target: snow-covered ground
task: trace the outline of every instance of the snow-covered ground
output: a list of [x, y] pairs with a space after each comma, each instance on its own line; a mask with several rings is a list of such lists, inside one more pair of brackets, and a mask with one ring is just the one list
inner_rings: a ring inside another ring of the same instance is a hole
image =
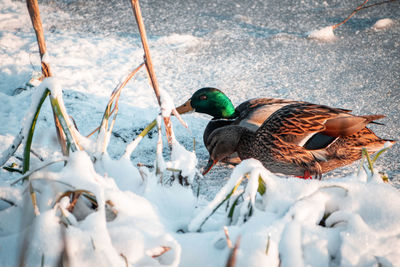
[[[132, 154], [132, 162], [119, 160], [127, 145], [158, 115], [159, 108], [145, 73], [142, 69], [122, 91], [118, 114], [108, 151], [111, 156], [94, 165], [84, 152], [73, 155], [66, 168], [57, 165], [37, 173], [30, 179], [39, 179], [31, 183], [38, 192], [40, 216], [34, 217], [27, 186], [8, 186], [21, 175], [0, 170], [0, 266], [15, 266], [25, 249], [27, 262], [37, 266], [43, 260], [48, 267], [54, 265], [65, 245], [69, 264], [80, 266], [125, 266], [125, 257], [131, 265], [225, 266], [230, 250], [226, 244], [223, 226], [228, 225], [224, 205], [213, 214], [197, 233], [199, 222], [223, 195], [217, 193], [230, 191], [223, 185], [231, 185], [243, 170], [252, 167], [263, 174], [268, 191], [252, 203], [258, 181], [249, 179], [243, 200], [253, 204], [253, 215], [245, 223], [246, 208], [243, 203], [228, 229], [233, 243], [240, 236], [241, 241], [237, 255], [237, 266], [277, 266], [280, 258], [282, 266], [380, 266], [400, 266], [400, 211], [398, 207], [400, 178], [400, 147], [398, 143], [376, 161], [375, 168], [388, 174], [391, 184], [383, 184], [378, 178], [358, 171], [359, 163], [332, 172], [324, 176], [324, 181], [306, 181], [273, 176], [251, 160], [235, 170], [220, 164], [191, 188], [157, 185], [153, 173], [146, 173], [147, 183], [143, 184], [135, 164], [153, 165], [156, 157], [157, 131], [152, 131]], [[332, 32], [327, 27], [343, 20], [359, 3], [352, 1], [143, 1], [141, 5], [157, 77], [161, 87], [173, 98], [176, 105], [183, 103], [198, 88], [209, 86], [220, 88], [237, 104], [249, 98], [260, 97], [290, 98], [350, 109], [356, 114], [385, 114], [384, 126], [373, 125], [374, 131], [381, 137], [398, 139], [400, 135], [400, 7], [399, 1], [362, 10], [346, 23]], [[85, 136], [98, 126], [111, 92], [126, 75], [143, 61], [143, 52], [129, 1], [47, 1], [39, 2], [52, 71], [63, 90], [63, 97], [68, 114], [73, 117], [81, 134]], [[41, 70], [36, 41], [24, 1], [0, 0], [0, 152], [6, 150], [20, 130], [36, 89], [20, 91]], [[191, 114], [183, 116], [189, 126], [189, 131], [172, 118], [177, 140], [190, 152], [193, 148], [193, 136], [196, 140], [196, 153], [199, 169], [207, 163], [208, 154], [202, 143], [202, 133], [209, 117], [205, 115]], [[38, 120], [32, 149], [46, 159], [59, 157], [51, 108], [47, 99]], [[57, 194], [69, 189], [61, 183], [43, 182], [40, 178], [60, 181], [94, 193], [98, 204], [96, 212], [81, 209], [84, 216], [68, 213], [65, 198], [52, 208]], [[171, 166], [192, 166], [181, 158], [172, 158]], [[57, 222], [64, 217], [69, 218], [71, 224], [67, 229]], [[42, 163], [33, 156], [32, 169]], [[160, 254], [164, 246], [171, 249], [159, 257], [150, 257]], [[164, 147], [165, 161], [170, 161], [168, 148]], [[4, 199], [12, 201], [15, 205], [10, 207]], [[114, 208], [116, 219], [109, 214]], [[17, 156], [22, 157], [22, 150], [18, 150]], [[188, 151], [185, 160], [192, 156]], [[10, 162], [20, 162], [14, 157]]]

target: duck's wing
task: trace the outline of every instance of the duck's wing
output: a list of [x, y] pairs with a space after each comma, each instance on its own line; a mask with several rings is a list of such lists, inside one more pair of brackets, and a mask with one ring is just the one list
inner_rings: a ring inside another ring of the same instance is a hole
[[268, 98], [256, 98], [245, 101], [236, 107], [237, 118], [234, 124], [242, 126], [247, 128], [254, 132], [261, 126], [263, 122], [267, 119], [275, 112], [285, 106], [290, 104], [299, 103], [304, 103], [302, 102], [282, 99]]
[[328, 107], [328, 106], [305, 103], [295, 103], [283, 107], [271, 115], [263, 124], [259, 129], [260, 133], [267, 131], [287, 142], [303, 146], [307, 149], [320, 149], [326, 147], [338, 137], [351, 135], [363, 129], [366, 125], [374, 120], [384, 117], [383, 115], [357, 116], [349, 114], [350, 110]]

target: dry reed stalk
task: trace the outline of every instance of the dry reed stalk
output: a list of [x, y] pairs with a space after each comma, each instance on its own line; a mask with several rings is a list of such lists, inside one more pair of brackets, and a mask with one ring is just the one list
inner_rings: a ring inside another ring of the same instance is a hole
[[[118, 104], [120, 96], [122, 90], [125, 86], [131, 79], [140, 69], [145, 63], [143, 62], [131, 72], [129, 74], [122, 83], [119, 84], [113, 91], [111, 95], [105, 111], [101, 125], [98, 129], [102, 129], [100, 128], [105, 127], [107, 128], [108, 124], [108, 118], [115, 112], [113, 122], [115, 121], [116, 116], [118, 112]], [[110, 127], [110, 132], [112, 128], [113, 127]]]
[[350, 18], [360, 10], [364, 7], [363, 6], [370, 0], [366, 0], [354, 10], [353, 11], [346, 19], [341, 22], [337, 24], [332, 26], [332, 29], [338, 28], [337, 27], [342, 25], [347, 22]]
[[37, 203], [37, 198], [36, 194], [32, 185], [32, 182], [30, 182], [29, 185], [29, 191], [32, 203], [34, 209], [34, 213], [36, 217], [37, 216], [41, 214], [40, 213]]
[[[151, 84], [154, 90], [160, 109], [162, 106], [160, 92], [158, 82], [154, 70], [150, 54], [149, 46], [148, 45], [146, 32], [139, 4], [139, 0], [131, 0], [132, 7], [133, 11], [138, 27], [144, 51], [144, 58], [146, 66], [147, 71], [150, 79]], [[163, 117], [164, 123], [166, 127], [166, 131], [168, 143], [172, 145], [172, 131], [170, 117]]]
[[7, 150], [3, 152], [1, 156], [0, 157], [0, 167], [4, 166], [8, 160], [15, 152], [23, 141], [24, 137], [23, 132], [22, 134], [23, 129], [21, 129], [18, 135], [14, 138], [13, 142]]
[[[109, 115], [111, 115], [116, 111], [118, 110], [118, 104], [120, 96], [122, 90], [129, 81], [140, 69], [145, 63], [143, 62], [137, 67], [126, 77], [124, 81], [117, 86], [117, 88], [115, 88], [110, 97], [110, 99], [107, 106], [107, 111]], [[113, 109], [110, 112], [111, 107], [114, 102], [115, 102]]]
[[238, 249], [240, 245], [240, 235], [236, 240], [234, 248], [232, 249], [227, 262], [226, 267], [234, 267], [236, 266], [237, 254]]
[[12, 186], [16, 185], [19, 182], [23, 180], [28, 179], [31, 174], [49, 166], [56, 163], [63, 161], [66, 163], [67, 161], [66, 157], [61, 159], [57, 159], [49, 162], [44, 163], [40, 166], [33, 170], [29, 171], [28, 171], [25, 173], [20, 177], [10, 184]]
[[[43, 77], [51, 77], [52, 75], [49, 63], [44, 59], [46, 52], [46, 46], [45, 41], [42, 24], [40, 16], [39, 7], [37, 0], [26, 0], [28, 10], [37, 39], [41, 61], [41, 65]], [[62, 150], [63, 155], [68, 155], [68, 150], [65, 136], [62, 129], [61, 125], [53, 109], [53, 115], [57, 132], [57, 137]], [[50, 94], [50, 100], [52, 97]]]
[[70, 204], [67, 208], [67, 210], [71, 213], [72, 213], [80, 196], [81, 196], [81, 193], [72, 193], [71, 196], [70, 200]]
[[[57, 197], [53, 204], [53, 208], [57, 203], [59, 203], [63, 197], [67, 197], [70, 198], [71, 202], [70, 203], [74, 202], [73, 201], [74, 195], [76, 195], [78, 199], [81, 195], [82, 195], [86, 197], [87, 200], [91, 202], [91, 204], [97, 207], [98, 205], [96, 197], [93, 193], [87, 190], [82, 189], [79, 189], [75, 190], [70, 190], [66, 191]], [[72, 199], [71, 197], [72, 195]]]
[[226, 243], [227, 241], [228, 248], [232, 249], [233, 247], [232, 242], [229, 235], [228, 229], [225, 225], [224, 227], [224, 232], [226, 239]]
[[[105, 122], [105, 120], [115, 112], [118, 111], [118, 104], [119, 98], [121, 91], [129, 81], [140, 69], [145, 63], [143, 62], [131, 72], [129, 74], [122, 83], [120, 83], [117, 87], [112, 93], [103, 116], [103, 119], [101, 125], [99, 126], [86, 136], [88, 138], [94, 134], [94, 133], [98, 132]], [[115, 99], [115, 103], [113, 108], [110, 112], [110, 110], [114, 101]], [[114, 117], [115, 118], [116, 114]]]
[[369, 6], [364, 6], [361, 8], [360, 7], [360, 11], [362, 9], [366, 9], [372, 7], [385, 4], [397, 1], [398, 0], [389, 0], [381, 2], [380, 2], [368, 5]]
[[152, 258], [156, 258], [162, 256], [162, 255], [172, 249], [170, 248], [172, 247], [163, 246], [161, 246], [155, 250], [158, 250], [153, 252], [155, 252], [155, 254], [151, 255]]
[[120, 253], [120, 256], [124, 259], [125, 265], [127, 267], [129, 267], [129, 263], [127, 257], [122, 253]]
[[100, 128], [100, 126], [99, 126], [90, 133], [86, 136], [87, 138], [91, 137], [94, 133], [98, 132]]
[[42, 73], [44, 77], [50, 77], [52, 76], [50, 68], [48, 62], [43, 61], [43, 58], [46, 52], [46, 47], [42, 24], [39, 10], [39, 6], [37, 0], [27, 0], [27, 6], [28, 10], [37, 39], [41, 61]]

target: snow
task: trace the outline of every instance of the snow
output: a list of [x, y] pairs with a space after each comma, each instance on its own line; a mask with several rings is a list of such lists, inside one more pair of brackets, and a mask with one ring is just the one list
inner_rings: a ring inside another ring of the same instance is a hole
[[[207, 163], [208, 153], [202, 143], [202, 133], [209, 119], [207, 115], [191, 114], [177, 118], [173, 107], [184, 103], [198, 87], [214, 86], [226, 92], [234, 104], [256, 97], [281, 97], [352, 109], [355, 114], [385, 114], [384, 125], [371, 125], [378, 136], [395, 139], [400, 136], [399, 27], [400, 10], [398, 1], [362, 10], [333, 32], [332, 24], [342, 21], [354, 8], [354, 1], [208, 1], [140, 1], [163, 105], [160, 109], [143, 67], [122, 91], [114, 130], [107, 136], [84, 137], [99, 126], [112, 89], [143, 61], [143, 52], [129, 1], [42, 1], [40, 7], [47, 47], [46, 59], [55, 77], [39, 81], [40, 63], [37, 44], [25, 3], [20, 1], [2, 0], [0, 6], [0, 154], [6, 155], [12, 145], [24, 140], [43, 91], [47, 88], [59, 103], [74, 137], [81, 147], [64, 159], [58, 145], [50, 102], [46, 98], [38, 118], [32, 148], [45, 162], [32, 155], [28, 182], [9, 185], [24, 176], [0, 169], [0, 266], [33, 265], [54, 266], [60, 263], [78, 266], [225, 266], [231, 250], [226, 238], [234, 245], [240, 239], [235, 266], [400, 266], [400, 185], [400, 146], [396, 144], [383, 154], [374, 165], [374, 175], [358, 162], [325, 175], [322, 181], [280, 176], [271, 173], [255, 160], [246, 160], [234, 168], [220, 164], [202, 178], [199, 170]], [[171, 146], [167, 143], [160, 113], [171, 117], [173, 133]], [[23, 144], [5, 164], [20, 167], [23, 150]], [[160, 127], [137, 139], [138, 134], [155, 118]], [[382, 182], [379, 171], [387, 173], [390, 182]], [[34, 208], [29, 187], [35, 192], [37, 202]], [[72, 192], [80, 196], [72, 208]], [[79, 132], [74, 130], [70, 116], [76, 121]], [[102, 145], [100, 152], [96, 150], [96, 137]], [[178, 183], [181, 178], [190, 185], [184, 186]]]
[[394, 23], [394, 21], [393, 20], [389, 18], [384, 18], [386, 19], [381, 19], [376, 22], [372, 27], [373, 29], [378, 30], [382, 30], [387, 28], [393, 25]]
[[309, 35], [308, 37], [311, 39], [315, 39], [321, 41], [327, 41], [325, 42], [333, 41], [337, 38], [334, 34], [332, 26], [328, 26], [321, 29], [312, 31]]
[[175, 107], [173, 101], [171, 97], [166, 91], [161, 89], [160, 91], [161, 109], [161, 113], [163, 117], [168, 117], [171, 115], [172, 111]]

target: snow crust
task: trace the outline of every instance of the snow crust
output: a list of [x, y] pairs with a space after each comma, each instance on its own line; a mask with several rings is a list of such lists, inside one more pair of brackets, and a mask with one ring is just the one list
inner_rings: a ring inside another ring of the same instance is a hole
[[381, 19], [376, 22], [372, 27], [373, 29], [377, 30], [381, 30], [391, 27], [394, 23], [394, 21], [392, 19], [388, 18], [383, 18], [385, 19]]
[[317, 30], [312, 31], [308, 36], [310, 39], [315, 39], [321, 41], [325, 41], [327, 42], [336, 40], [337, 38], [334, 34], [332, 26], [328, 26]]

